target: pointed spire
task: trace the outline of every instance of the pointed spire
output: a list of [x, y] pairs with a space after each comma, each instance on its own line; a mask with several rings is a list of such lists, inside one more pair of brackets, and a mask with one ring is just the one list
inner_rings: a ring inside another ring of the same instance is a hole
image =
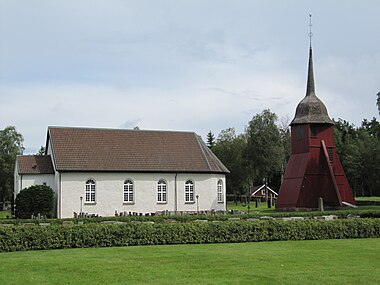
[[310, 40], [309, 56], [308, 73], [306, 95], [297, 106], [295, 116], [290, 125], [305, 124], [315, 123], [322, 124], [333, 124], [333, 122], [330, 118], [327, 111], [326, 107], [320, 99], [316, 96], [315, 91], [315, 87], [313, 67], [312, 49], [311, 42], [311, 38], [313, 35], [311, 31], [311, 13], [310, 16], [310, 30], [309, 34]]
[[309, 14], [309, 34], [308, 34], [310, 41], [310, 49], [312, 45], [312, 35], [313, 37], [312, 28], [312, 18], [311, 20], [312, 14]]
[[314, 74], [313, 69], [312, 50], [312, 40], [311, 40], [313, 35], [312, 30], [312, 18], [311, 20], [312, 15], [310, 13], [309, 16], [309, 33], [308, 35], [310, 39], [309, 56], [308, 73], [307, 88], [306, 92], [306, 96], [310, 96], [315, 95], [315, 91]]
[[306, 96], [315, 96], [315, 89], [314, 76], [313, 67], [312, 52], [312, 48], [310, 45], [309, 55], [308, 74], [307, 85]]

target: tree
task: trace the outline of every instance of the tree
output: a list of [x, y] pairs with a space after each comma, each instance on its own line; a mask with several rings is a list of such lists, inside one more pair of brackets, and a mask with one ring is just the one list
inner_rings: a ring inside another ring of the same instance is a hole
[[45, 147], [43, 146], [41, 146], [37, 153], [37, 155], [44, 155], [45, 153]]
[[380, 139], [380, 124], [373, 116], [373, 118], [370, 122], [366, 119], [365, 118], [362, 122], [362, 128], [363, 128], [367, 131], [370, 136]]
[[377, 95], [377, 106], [379, 114], [380, 116], [380, 92], [378, 92]]
[[5, 201], [14, 200], [12, 199], [14, 180], [14, 171], [15, 163], [17, 155], [21, 155], [24, 149], [23, 144], [23, 136], [17, 132], [15, 126], [9, 126], [4, 129], [0, 131], [0, 202], [3, 202], [3, 206]]
[[43, 215], [49, 218], [52, 217], [52, 213], [54, 206], [54, 191], [49, 186], [43, 185], [34, 185], [22, 190], [16, 197], [16, 202], [15, 200], [16, 207], [15, 212], [16, 218], [26, 219], [39, 214]]
[[283, 149], [283, 159], [281, 169], [281, 181], [279, 182], [282, 182], [282, 177], [287, 165], [287, 163], [290, 157], [291, 153], [291, 137], [290, 128], [289, 123], [290, 125], [289, 118], [287, 117], [283, 117], [280, 122], [279, 127], [281, 141]]
[[358, 129], [358, 141], [360, 153], [361, 165], [362, 190], [364, 195], [375, 196], [380, 196], [380, 128], [379, 123], [374, 117], [370, 122], [363, 120], [361, 128]]
[[338, 121], [334, 121], [334, 138], [336, 146], [336, 150], [345, 171], [348, 180], [353, 191], [354, 196], [356, 196], [361, 188], [361, 174], [362, 170], [360, 148], [359, 148], [357, 128], [352, 124], [345, 120], [339, 118]]
[[277, 115], [266, 108], [262, 113], [255, 115], [249, 123], [246, 131], [247, 143], [245, 151], [245, 157], [249, 172], [251, 185], [260, 181], [263, 179], [269, 179], [273, 177], [277, 174], [281, 173], [281, 169], [284, 159], [284, 153], [279, 129], [276, 125], [277, 119]]
[[370, 121], [363, 119], [361, 127], [357, 128], [355, 126], [344, 120], [339, 119], [335, 124], [334, 134], [335, 136], [336, 148], [346, 174], [355, 195], [364, 196], [380, 196], [380, 129], [379, 122], [374, 118]]
[[246, 138], [242, 135], [237, 136], [234, 128], [229, 128], [220, 132], [214, 147], [213, 146], [213, 151], [217, 156], [229, 170], [231, 172], [227, 176], [227, 182], [226, 189], [228, 194], [232, 194], [236, 197], [240, 194], [245, 193], [246, 187], [247, 178], [246, 170], [244, 166], [243, 157], [242, 155], [246, 145]]
[[207, 145], [209, 148], [213, 148], [215, 145], [215, 139], [214, 135], [211, 131], [211, 129], [207, 135]]

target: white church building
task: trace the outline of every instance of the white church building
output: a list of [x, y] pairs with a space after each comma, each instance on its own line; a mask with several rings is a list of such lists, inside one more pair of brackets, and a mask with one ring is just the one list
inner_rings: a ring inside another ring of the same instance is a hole
[[56, 217], [61, 218], [69, 218], [80, 212], [102, 216], [114, 216], [116, 212], [132, 212], [145, 214], [164, 211], [177, 212], [189, 212], [226, 210], [226, 174], [230, 172], [211, 151], [197, 134], [190, 132], [154, 131], [138, 130], [83, 128], [59, 127], [48, 127], [45, 155], [22, 155], [17, 157], [15, 171], [15, 196], [23, 189], [33, 185], [48, 185], [56, 192]]

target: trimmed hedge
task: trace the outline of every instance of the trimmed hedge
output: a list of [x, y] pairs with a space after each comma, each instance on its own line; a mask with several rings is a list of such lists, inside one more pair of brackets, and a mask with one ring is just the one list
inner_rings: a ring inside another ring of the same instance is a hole
[[25, 227], [16, 226], [0, 227], [0, 251], [13, 251], [73, 248], [123, 246], [175, 244], [216, 243], [249, 242], [268, 241], [295, 240], [341, 239], [350, 238], [371, 238], [380, 237], [380, 219], [350, 219], [346, 220], [323, 221], [317, 220], [283, 221], [276, 220], [270, 221], [241, 221], [237, 222], [169, 223], [152, 224], [148, 223], [103, 224], [63, 225], [42, 226], [32, 225]]

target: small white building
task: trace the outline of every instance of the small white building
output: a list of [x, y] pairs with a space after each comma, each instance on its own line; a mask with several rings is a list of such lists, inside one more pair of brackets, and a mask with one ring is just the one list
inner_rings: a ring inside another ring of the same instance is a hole
[[80, 212], [102, 216], [113, 216], [117, 212], [154, 213], [160, 211], [180, 212], [215, 211], [226, 209], [226, 181], [225, 176], [229, 171], [194, 132], [183, 132], [108, 129], [56, 127], [49, 127], [47, 132], [46, 149], [45, 155], [25, 155], [17, 157], [15, 172], [15, 196], [22, 189], [38, 184], [46, 184], [56, 192], [56, 214], [58, 218], [68, 218]]

